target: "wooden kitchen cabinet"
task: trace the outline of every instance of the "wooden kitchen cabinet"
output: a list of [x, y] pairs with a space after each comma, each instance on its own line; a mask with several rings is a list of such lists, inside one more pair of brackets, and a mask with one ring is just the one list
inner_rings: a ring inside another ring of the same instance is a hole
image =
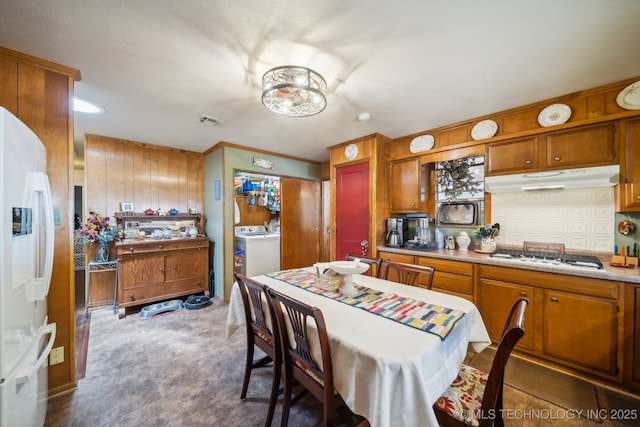
[[480, 265], [479, 270], [479, 286], [477, 304], [492, 339], [497, 342], [509, 309], [518, 298], [527, 297], [530, 301], [525, 320], [526, 332], [517, 349], [529, 352], [538, 357], [582, 371], [616, 381], [622, 380], [619, 367], [622, 363], [621, 314], [618, 310], [621, 298], [621, 284], [613, 281], [485, 265]]
[[507, 174], [537, 169], [539, 164], [538, 157], [539, 147], [537, 137], [528, 137], [514, 140], [488, 144], [486, 146], [485, 162], [487, 175], [496, 175]]
[[616, 164], [619, 159], [614, 123], [602, 123], [600, 124], [547, 133], [536, 136], [487, 144], [485, 160], [487, 175], [499, 175], [560, 169], [569, 169]]
[[624, 383], [636, 391], [640, 391], [640, 285], [635, 285], [627, 284], [625, 288], [624, 342], [625, 347], [624, 352]]
[[516, 348], [521, 349], [534, 350], [534, 312], [535, 314], [534, 288], [530, 286], [490, 279], [480, 279], [478, 302], [477, 306], [480, 311], [487, 330], [492, 340], [497, 343], [500, 339], [503, 331], [505, 322], [514, 304], [521, 298], [529, 298], [529, 303], [526, 311], [525, 322], [525, 334], [519, 342]]
[[622, 135], [625, 145], [625, 156], [624, 173], [623, 175], [624, 181], [621, 181], [621, 198], [619, 210], [630, 212], [628, 211], [640, 212], [640, 119], [636, 118], [622, 122]]
[[208, 294], [208, 251], [209, 241], [207, 237], [200, 236], [193, 238], [158, 240], [126, 241], [118, 242], [116, 246], [118, 262], [118, 304], [120, 309], [119, 316], [124, 318], [126, 308], [190, 294], [203, 293]]
[[543, 290], [543, 350], [544, 354], [612, 375], [616, 375], [617, 337], [617, 300], [606, 299], [553, 290]]
[[428, 197], [427, 193], [428, 189], [427, 183], [428, 175], [426, 171], [426, 166], [421, 166], [419, 157], [414, 157], [390, 162], [390, 184], [389, 189], [390, 207], [390, 211], [399, 213], [406, 212], [419, 212], [423, 211]]
[[600, 166], [618, 163], [618, 155], [614, 136], [615, 128], [614, 123], [604, 123], [595, 125], [576, 128], [568, 130], [555, 132], [545, 135], [544, 140], [546, 151], [546, 167], [551, 168], [575, 168], [589, 166]]
[[417, 265], [429, 266], [434, 268], [434, 275], [432, 285], [432, 290], [458, 296], [473, 302], [473, 286], [474, 264], [470, 263], [439, 259], [430, 257], [425, 257], [417, 256]]

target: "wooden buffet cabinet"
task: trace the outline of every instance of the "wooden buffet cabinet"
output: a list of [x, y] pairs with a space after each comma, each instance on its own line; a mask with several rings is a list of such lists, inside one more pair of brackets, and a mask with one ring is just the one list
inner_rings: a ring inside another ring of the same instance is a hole
[[208, 296], [208, 251], [209, 241], [206, 236], [158, 240], [149, 239], [117, 242], [116, 246], [118, 263], [118, 295], [119, 317], [125, 317], [125, 308], [191, 294], [204, 293]]

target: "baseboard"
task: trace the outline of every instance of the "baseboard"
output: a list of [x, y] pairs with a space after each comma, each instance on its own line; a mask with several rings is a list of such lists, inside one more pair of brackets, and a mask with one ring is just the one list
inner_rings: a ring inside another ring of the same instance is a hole
[[72, 393], [77, 389], [77, 383], [73, 382], [75, 383], [70, 383], [50, 389], [49, 388], [48, 395], [48, 399], [50, 400], [54, 398]]

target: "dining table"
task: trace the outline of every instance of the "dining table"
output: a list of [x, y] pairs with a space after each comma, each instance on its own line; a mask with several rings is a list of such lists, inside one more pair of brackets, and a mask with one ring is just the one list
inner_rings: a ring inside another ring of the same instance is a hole
[[[353, 281], [357, 289], [384, 297], [384, 301], [397, 300], [421, 305], [457, 315], [444, 332], [432, 333], [429, 326], [416, 326], [415, 322], [406, 322], [406, 316], [384, 315], [369, 306], [353, 304], [353, 298], [320, 291], [308, 283], [301, 286], [288, 278], [313, 277], [314, 267], [263, 274], [252, 278], [280, 292], [321, 310], [325, 320], [330, 345], [335, 387], [351, 411], [367, 418], [372, 427], [419, 426], [438, 426], [432, 405], [455, 379], [470, 347], [474, 352], [480, 352], [491, 343], [489, 336], [479, 311], [473, 303], [460, 297], [360, 274], [353, 274]], [[234, 283], [230, 296], [227, 324], [227, 337], [245, 325], [244, 309], [238, 285]]]

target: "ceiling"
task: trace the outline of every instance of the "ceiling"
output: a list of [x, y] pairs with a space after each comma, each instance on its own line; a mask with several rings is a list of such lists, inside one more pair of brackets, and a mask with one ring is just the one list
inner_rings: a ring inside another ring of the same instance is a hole
[[[640, 1], [634, 0], [449, 0], [269, 0], [182, 0], [1, 0], [0, 5], [0, 46], [81, 70], [82, 79], [74, 85], [76, 95], [99, 103], [106, 111], [102, 115], [75, 114], [76, 153], [82, 157], [83, 134], [88, 133], [202, 152], [222, 141], [316, 161], [328, 160], [326, 147], [376, 132], [395, 138], [640, 75]], [[316, 116], [301, 118], [285, 117], [267, 110], [260, 101], [262, 74], [272, 67], [291, 64], [310, 67], [324, 76], [328, 83], [327, 109]], [[199, 122], [203, 113], [226, 122], [221, 128]], [[370, 113], [370, 121], [358, 121], [359, 113]]]

